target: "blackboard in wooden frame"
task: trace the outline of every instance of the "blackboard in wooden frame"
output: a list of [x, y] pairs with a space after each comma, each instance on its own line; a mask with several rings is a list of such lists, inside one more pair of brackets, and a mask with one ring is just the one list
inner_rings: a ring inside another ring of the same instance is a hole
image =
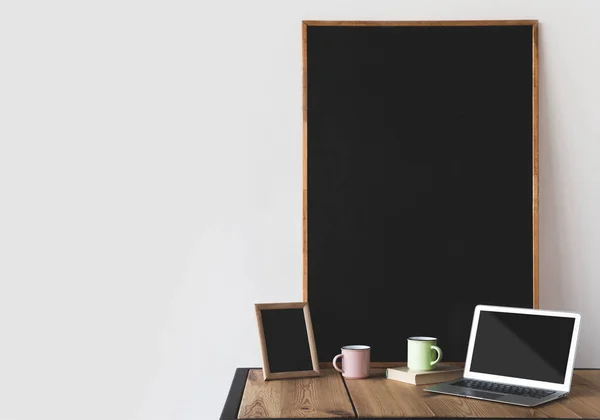
[[373, 366], [395, 366], [406, 361], [405, 338], [410, 335], [437, 335], [446, 354], [445, 363], [464, 363], [472, 310], [477, 303], [538, 308], [539, 303], [538, 226], [538, 26], [537, 20], [507, 20], [495, 21], [302, 21], [303, 103], [303, 300], [310, 302], [320, 364], [327, 365], [342, 345], [358, 342], [371, 345]]
[[263, 363], [263, 375], [265, 380], [305, 377], [319, 376], [320, 371], [309, 306], [307, 302], [294, 302], [290, 303], [271, 303], [255, 304], [255, 308]]

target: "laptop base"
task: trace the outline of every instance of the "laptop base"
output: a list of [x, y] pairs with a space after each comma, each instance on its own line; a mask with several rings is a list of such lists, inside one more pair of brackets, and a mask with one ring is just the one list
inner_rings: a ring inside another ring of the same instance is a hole
[[568, 394], [560, 391], [555, 391], [545, 397], [539, 398], [517, 395], [497, 393], [452, 385], [455, 381], [453, 381], [432, 385], [424, 389], [424, 391], [477, 399], [516, 405], [527, 407], [533, 407], [558, 399]]

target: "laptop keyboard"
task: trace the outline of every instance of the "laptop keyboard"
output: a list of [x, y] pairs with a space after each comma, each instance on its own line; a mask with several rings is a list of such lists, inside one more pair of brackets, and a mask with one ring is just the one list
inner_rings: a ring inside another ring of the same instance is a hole
[[454, 383], [451, 385], [464, 387], [479, 390], [515, 395], [537, 398], [543, 398], [553, 393], [554, 391], [524, 387], [512, 385], [508, 385], [490, 382], [466, 379], [463, 379]]

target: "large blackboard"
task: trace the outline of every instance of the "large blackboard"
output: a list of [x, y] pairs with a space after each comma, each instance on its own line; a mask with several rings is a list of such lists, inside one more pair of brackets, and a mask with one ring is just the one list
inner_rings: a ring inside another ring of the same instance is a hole
[[464, 361], [474, 307], [478, 304], [535, 307], [537, 303], [537, 93], [536, 22], [432, 23], [303, 23], [305, 152], [304, 247], [304, 297], [310, 304], [320, 362], [330, 362], [344, 344], [370, 344], [374, 363], [406, 361], [406, 338], [413, 335], [435, 335], [447, 361]]

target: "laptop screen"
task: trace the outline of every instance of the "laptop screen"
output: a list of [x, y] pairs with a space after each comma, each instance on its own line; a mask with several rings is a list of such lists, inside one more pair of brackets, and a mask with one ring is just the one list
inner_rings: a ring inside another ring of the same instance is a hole
[[562, 384], [565, 378], [575, 322], [574, 318], [485, 311], [481, 311], [473, 349], [470, 371], [474, 372]]

